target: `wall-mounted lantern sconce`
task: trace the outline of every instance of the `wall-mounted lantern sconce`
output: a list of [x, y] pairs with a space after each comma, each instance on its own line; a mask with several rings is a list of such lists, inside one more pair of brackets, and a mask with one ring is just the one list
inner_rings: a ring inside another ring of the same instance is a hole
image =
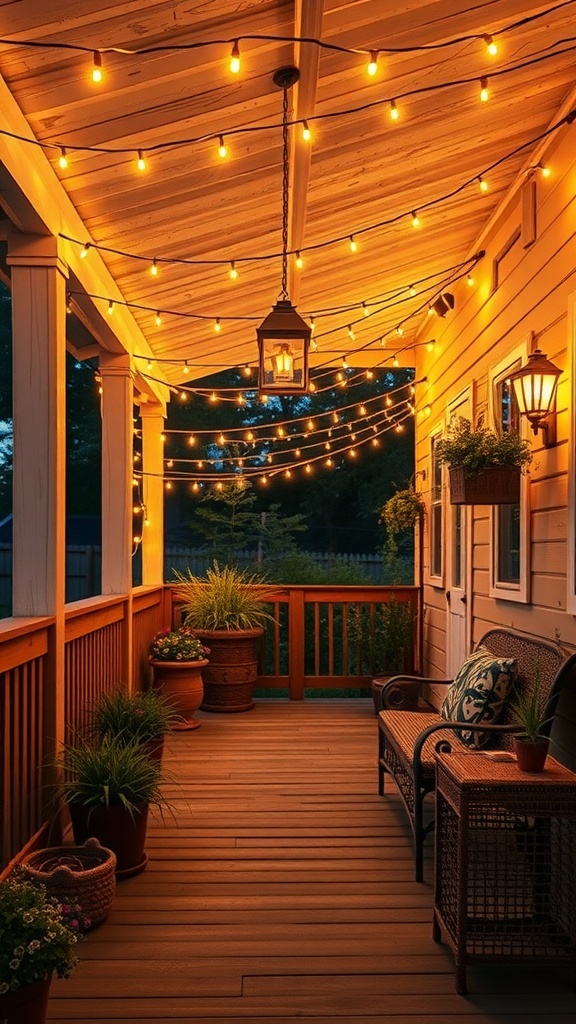
[[544, 447], [550, 447], [556, 443], [556, 424], [555, 403], [558, 381], [562, 371], [552, 363], [540, 349], [536, 349], [529, 355], [527, 365], [511, 374], [510, 378], [520, 413], [528, 418], [532, 429], [535, 434], [542, 429], [544, 436]]
[[454, 294], [446, 292], [440, 295], [432, 304], [432, 308], [438, 317], [445, 317], [446, 313], [454, 308]]

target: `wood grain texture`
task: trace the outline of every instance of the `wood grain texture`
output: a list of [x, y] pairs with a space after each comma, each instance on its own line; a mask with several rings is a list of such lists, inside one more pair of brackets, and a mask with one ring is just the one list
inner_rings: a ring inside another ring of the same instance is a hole
[[133, 1021], [160, 1024], [175, 1020], [287, 1024], [303, 1017], [353, 1024], [439, 1024], [447, 1018], [460, 1024], [476, 1021], [569, 1024], [576, 1007], [568, 972], [471, 968], [469, 1000], [455, 994], [451, 956], [445, 947], [434, 943], [431, 936], [432, 866], [429, 848], [424, 885], [413, 882], [411, 847], [404, 813], [393, 789], [384, 799], [376, 795], [376, 727], [371, 700], [295, 702], [260, 701], [251, 713], [228, 716], [199, 713], [203, 726], [192, 734], [170, 735], [164, 757], [173, 778], [166, 791], [176, 809], [176, 818], [154, 816], [148, 839], [149, 866], [142, 875], [119, 884], [111, 915], [79, 948], [81, 964], [69, 980], [53, 983], [48, 1019], [53, 1024]]

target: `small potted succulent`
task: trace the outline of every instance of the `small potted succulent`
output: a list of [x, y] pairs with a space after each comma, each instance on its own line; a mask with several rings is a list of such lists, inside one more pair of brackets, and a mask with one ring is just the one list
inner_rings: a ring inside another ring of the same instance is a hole
[[154, 637], [149, 649], [149, 659], [153, 672], [153, 682], [156, 692], [160, 692], [176, 715], [170, 727], [176, 731], [196, 729], [202, 724], [193, 716], [202, 703], [204, 695], [202, 668], [208, 664], [209, 647], [196, 637], [190, 628], [183, 626], [178, 629], [161, 631]]
[[50, 985], [53, 974], [67, 978], [77, 961], [76, 946], [83, 922], [80, 911], [76, 914], [76, 908], [64, 905], [47, 895], [45, 888], [20, 877], [16, 871], [0, 884], [0, 1020], [6, 1024], [44, 1024]]
[[537, 665], [534, 672], [534, 685], [532, 691], [525, 689], [512, 697], [511, 704], [513, 719], [522, 731], [513, 737], [513, 741], [519, 770], [534, 773], [543, 772], [549, 747], [549, 729], [552, 718], [550, 711], [540, 692], [539, 669]]
[[203, 709], [212, 712], [241, 712], [253, 708], [252, 689], [257, 677], [258, 653], [266, 621], [275, 621], [268, 608], [279, 588], [270, 584], [261, 576], [230, 566], [221, 566], [215, 561], [204, 577], [196, 577], [192, 573], [182, 574], [174, 570], [177, 583], [175, 590], [176, 601], [181, 603], [185, 624], [202, 643], [209, 645], [210, 653], [209, 664], [203, 669], [204, 691]]
[[450, 478], [450, 503], [455, 504], [505, 504], [518, 503], [520, 496], [520, 475], [532, 460], [530, 445], [517, 431], [504, 431], [499, 434], [483, 426], [473, 429], [471, 422], [460, 416], [448, 429], [446, 437], [439, 441], [436, 448], [438, 461], [448, 466]]

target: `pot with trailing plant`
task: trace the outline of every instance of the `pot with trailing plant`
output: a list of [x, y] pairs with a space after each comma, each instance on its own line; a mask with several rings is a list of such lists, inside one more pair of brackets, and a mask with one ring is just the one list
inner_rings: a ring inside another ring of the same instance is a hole
[[400, 574], [399, 569], [399, 551], [398, 536], [414, 529], [417, 523], [421, 523], [425, 513], [425, 503], [421, 495], [412, 486], [399, 490], [387, 500], [381, 508], [378, 523], [384, 525], [386, 530], [386, 558], [388, 566], [395, 581]]
[[182, 721], [172, 701], [159, 688], [131, 694], [120, 688], [100, 695], [89, 708], [89, 733], [101, 740], [106, 735], [119, 738], [121, 742], [127, 743], [134, 742], [140, 743], [151, 757], [161, 760], [165, 736], [173, 729], [181, 726]]
[[541, 773], [544, 769], [549, 746], [549, 730], [552, 717], [549, 707], [541, 695], [538, 665], [534, 673], [534, 685], [532, 690], [524, 689], [512, 697], [511, 704], [513, 722], [517, 724], [522, 731], [512, 737], [519, 771]]
[[80, 933], [81, 921], [74, 908], [63, 905], [48, 895], [45, 889], [20, 876], [16, 871], [0, 884], [0, 1021], [4, 1024], [45, 1024], [51, 976], [68, 977], [77, 960], [76, 946]]
[[126, 743], [119, 737], [105, 735], [99, 744], [78, 737], [77, 743], [64, 746], [59, 762], [62, 772], [61, 795], [69, 810], [75, 843], [80, 846], [93, 836], [105, 847], [113, 851], [117, 857], [116, 875], [118, 879], [130, 877], [144, 871], [148, 859], [145, 848], [148, 815], [150, 804], [163, 808], [167, 804], [161, 793], [161, 786], [166, 780], [157, 761], [151, 758], [137, 741]]
[[149, 648], [149, 661], [153, 671], [153, 685], [163, 696], [176, 713], [171, 728], [177, 731], [197, 729], [201, 723], [193, 716], [203, 702], [204, 692], [202, 670], [208, 663], [209, 648], [186, 625], [178, 629], [162, 631], [155, 636]]
[[517, 431], [504, 431], [499, 434], [485, 427], [472, 428], [470, 421], [460, 417], [448, 429], [446, 436], [437, 443], [436, 452], [439, 461], [448, 467], [450, 480], [450, 504], [471, 504], [486, 505], [519, 503], [520, 498], [520, 476], [533, 459], [529, 443], [521, 438]]
[[266, 621], [275, 621], [268, 608], [278, 588], [266, 582], [265, 578], [230, 566], [222, 567], [215, 561], [204, 577], [196, 577], [192, 573], [182, 574], [174, 570], [177, 583], [175, 590], [176, 601], [181, 603], [184, 622], [197, 638], [210, 649], [210, 659], [202, 671], [204, 686], [203, 710], [224, 713], [247, 711], [253, 707], [252, 692], [257, 676], [259, 650]]

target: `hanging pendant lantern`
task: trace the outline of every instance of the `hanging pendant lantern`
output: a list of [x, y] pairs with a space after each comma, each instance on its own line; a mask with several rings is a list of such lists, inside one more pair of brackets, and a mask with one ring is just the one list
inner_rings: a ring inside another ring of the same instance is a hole
[[287, 290], [288, 260], [288, 90], [300, 78], [297, 67], [290, 66], [277, 70], [273, 76], [274, 84], [283, 89], [283, 178], [282, 201], [282, 283], [279, 298], [268, 315], [257, 329], [259, 356], [259, 392], [269, 394], [286, 394], [307, 392], [309, 384], [308, 354], [312, 329], [298, 313], [290, 301]]

